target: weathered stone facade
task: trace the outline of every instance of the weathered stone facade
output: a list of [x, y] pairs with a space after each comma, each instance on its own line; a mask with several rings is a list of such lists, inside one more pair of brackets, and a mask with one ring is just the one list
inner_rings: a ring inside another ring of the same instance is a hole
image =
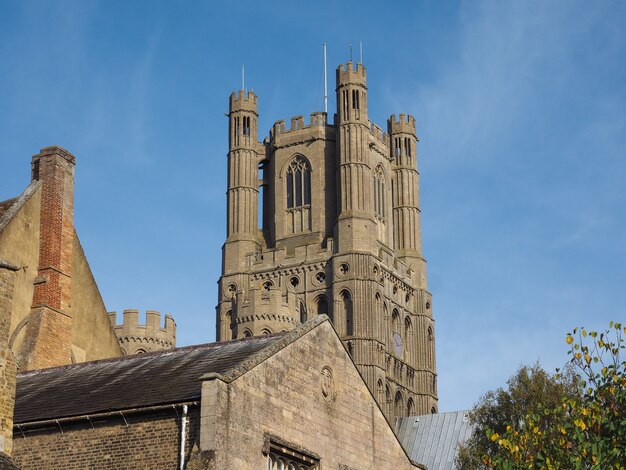
[[[215, 461], [213, 468], [267, 468], [272, 443], [321, 463], [323, 469], [415, 469], [399, 445], [392, 429], [329, 322], [323, 321], [312, 327], [297, 340], [291, 341], [285, 336], [285, 345], [276, 352], [270, 350], [267, 358], [247, 371], [236, 370], [223, 376], [213, 374], [206, 376], [202, 387], [201, 436], [200, 449], [213, 452]], [[246, 442], [247, 446], [240, 446], [236, 452], [232, 452], [239, 442]], [[321, 468], [313, 465], [305, 468]]]
[[139, 324], [138, 319], [139, 311], [132, 309], [123, 310], [123, 323], [120, 325], [116, 324], [116, 312], [108, 312], [109, 319], [117, 337], [121, 347], [125, 355], [129, 355], [169, 349], [176, 347], [176, 325], [173, 318], [170, 314], [166, 314], [164, 328], [161, 327], [161, 313], [151, 310], [146, 311], [146, 325]]
[[13, 296], [14, 286], [17, 268], [4, 260], [0, 259], [0, 455], [11, 455], [12, 449], [13, 418], [15, 399], [16, 375], [16, 365], [12, 353], [8, 347]]
[[[421, 247], [416, 125], [412, 116], [389, 117], [386, 134], [368, 119], [366, 72], [362, 64], [348, 64], [337, 69], [337, 112], [333, 124], [328, 123], [326, 113], [312, 113], [308, 125], [302, 116], [292, 118], [290, 130], [282, 120], [275, 123], [268, 138], [258, 141], [258, 97], [252, 92], [233, 93], [230, 98], [227, 211], [227, 237], [223, 249], [223, 273], [220, 280], [216, 320], [218, 341], [288, 330], [320, 314], [328, 314], [367, 383], [389, 418], [437, 411], [437, 393], [432, 299], [426, 285], [426, 266]], [[256, 223], [262, 206], [261, 227]]]

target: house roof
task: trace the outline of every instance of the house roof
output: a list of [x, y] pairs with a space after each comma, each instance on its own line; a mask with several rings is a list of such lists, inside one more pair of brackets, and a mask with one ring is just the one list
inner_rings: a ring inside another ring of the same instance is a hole
[[40, 181], [32, 181], [29, 185], [19, 197], [9, 199], [0, 202], [0, 232], [4, 229], [13, 218], [17, 214], [21, 208], [31, 197], [40, 185]]
[[201, 378], [218, 377], [226, 382], [234, 380], [327, 319], [323, 314], [290, 332], [252, 338], [177, 348], [161, 352], [149, 353], [38, 370], [18, 374], [17, 381], [14, 423], [19, 424], [100, 413], [133, 409], [199, 400], [201, 396]]
[[208, 373], [223, 374], [236, 367], [242, 362], [279, 339], [279, 334], [247, 339], [185, 347], [154, 353], [149, 353], [33, 371], [19, 374], [17, 378], [16, 401], [14, 419], [16, 424], [127, 409], [197, 400], [201, 395], [201, 375]]
[[444, 413], [414, 416], [398, 419], [397, 424], [397, 434], [399, 440], [411, 459], [423, 463], [430, 470], [455, 470], [454, 459], [456, 457], [458, 445], [466, 442], [471, 435], [473, 428], [467, 420], [467, 411], [457, 411]]
[[16, 198], [9, 199], [4, 201], [0, 201], [0, 218], [2, 218], [2, 215], [18, 200], [17, 196]]

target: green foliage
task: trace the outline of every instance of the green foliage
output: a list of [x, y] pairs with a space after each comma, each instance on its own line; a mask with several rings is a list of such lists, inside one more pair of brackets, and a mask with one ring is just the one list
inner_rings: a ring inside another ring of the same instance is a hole
[[[513, 415], [505, 427], [487, 425], [486, 436], [492, 444], [483, 455], [482, 464], [484, 468], [511, 469], [626, 469], [626, 361], [621, 361], [621, 351], [626, 348], [624, 337], [626, 330], [621, 324], [611, 322], [609, 329], [602, 333], [577, 328], [566, 336], [566, 342], [570, 347], [570, 367], [574, 374], [575, 388], [576, 393], [562, 396], [558, 401], [542, 399], [520, 419]], [[554, 380], [563, 380], [558, 373]]]
[[486, 431], [491, 430], [500, 434], [505, 433], [509, 422], [522, 423], [527, 415], [539, 412], [541, 403], [552, 407], [559, 406], [562, 401], [571, 399], [575, 397], [579, 388], [575, 375], [570, 373], [551, 375], [541, 368], [538, 363], [531, 367], [523, 366], [508, 380], [506, 389], [502, 388], [489, 392], [482, 397], [469, 414], [469, 420], [474, 426], [473, 434], [466, 444], [460, 447], [455, 463], [460, 470], [470, 470], [488, 468], [483, 462], [484, 455], [490, 459], [496, 456], [500, 450], [499, 445], [487, 436]]

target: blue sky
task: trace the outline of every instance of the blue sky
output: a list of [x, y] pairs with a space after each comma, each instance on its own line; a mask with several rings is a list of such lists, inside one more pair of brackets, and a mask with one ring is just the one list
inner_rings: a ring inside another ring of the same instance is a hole
[[[328, 42], [329, 86], [334, 90], [334, 67], [348, 60], [348, 45], [353, 43], [355, 59], [361, 39], [368, 73], [370, 119], [384, 127], [390, 113], [411, 113], [417, 120], [424, 254], [427, 259], [436, 326], [441, 411], [469, 408], [485, 391], [503, 384], [519, 365], [540, 361], [549, 371], [566, 361], [564, 334], [576, 325], [602, 329], [611, 320], [626, 320], [626, 22], [626, 2], [393, 2], [240, 2], [228, 7], [208, 2], [88, 1], [0, 1], [0, 200], [15, 196], [28, 184], [30, 157], [41, 147], [60, 144], [76, 155], [75, 217], [77, 229], [109, 311], [136, 308], [171, 312], [177, 320], [179, 345], [214, 341], [214, 310], [222, 244], [224, 240], [228, 94], [240, 86], [242, 62], [246, 67], [246, 84], [260, 96], [260, 128], [266, 133], [274, 121], [323, 109], [322, 42]], [[329, 112], [336, 107], [331, 93]]]

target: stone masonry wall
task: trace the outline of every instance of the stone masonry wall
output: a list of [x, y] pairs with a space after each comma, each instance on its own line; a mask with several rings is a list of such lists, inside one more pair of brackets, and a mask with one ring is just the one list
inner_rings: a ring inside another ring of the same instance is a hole
[[[121, 415], [100, 419], [92, 418], [91, 422], [85, 419], [72, 423], [61, 423], [36, 432], [25, 430], [25, 438], [17, 428], [15, 432], [13, 460], [22, 470], [37, 469], [53, 470], [57, 469], [70, 470], [96, 469], [101, 470], [112, 469], [177, 469], [180, 440], [180, 420], [181, 408], [178, 407], [178, 415], [171, 408], [160, 411], [138, 414], [124, 414], [125, 422]], [[186, 461], [189, 457], [192, 449], [198, 437], [198, 423], [199, 415], [197, 407], [190, 407], [188, 417], [186, 448]]]
[[16, 364], [8, 345], [11, 319], [15, 274], [16, 268], [0, 259], [0, 454], [11, 455], [12, 447], [12, 432], [15, 397], [16, 373]]
[[[417, 468], [412, 465], [328, 321], [326, 321], [229, 384], [219, 379], [208, 380], [203, 383], [201, 422], [201, 451], [215, 451], [211, 469], [254, 469], [267, 468], [267, 440], [274, 437], [293, 448], [318, 457], [324, 470], [353, 469], [392, 469], [396, 470]], [[328, 371], [333, 375], [329, 380]]]

